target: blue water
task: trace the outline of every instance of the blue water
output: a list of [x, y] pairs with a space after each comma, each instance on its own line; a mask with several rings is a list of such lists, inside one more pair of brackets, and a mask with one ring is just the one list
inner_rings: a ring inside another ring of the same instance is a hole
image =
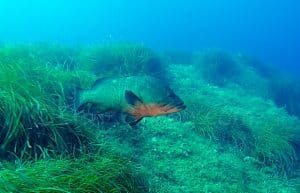
[[280, 66], [284, 69], [296, 70], [300, 73], [300, 1], [296, 0], [186, 0], [106, 0], [43, 0], [1, 0], [0, 5], [0, 43], [15, 43], [45, 41], [74, 44], [99, 43], [108, 43], [116, 41], [127, 41], [141, 43], [157, 49], [168, 49], [197, 50], [205, 48], [219, 48], [236, 52], [243, 52], [253, 55], [261, 61]]

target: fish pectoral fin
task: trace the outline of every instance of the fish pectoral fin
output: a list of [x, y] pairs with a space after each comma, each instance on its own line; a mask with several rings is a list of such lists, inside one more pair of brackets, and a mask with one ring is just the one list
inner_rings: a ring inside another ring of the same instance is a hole
[[144, 112], [142, 111], [146, 110], [144, 108], [146, 107], [142, 100], [135, 94], [131, 91], [127, 90], [125, 92], [125, 98], [128, 104], [131, 105], [131, 106], [128, 111], [128, 115], [126, 116], [125, 120], [130, 126], [134, 126], [135, 125], [142, 120], [144, 116]]
[[131, 91], [127, 90], [125, 92], [125, 98], [128, 104], [135, 106], [142, 103], [144, 102], [136, 95]]
[[133, 115], [129, 114], [127, 114], [127, 116], [125, 118], [125, 122], [127, 122], [130, 126], [134, 126], [135, 125], [143, 119], [143, 117], [137, 118]]
[[134, 126], [144, 118], [140, 118], [134, 121], [129, 123], [130, 126]]

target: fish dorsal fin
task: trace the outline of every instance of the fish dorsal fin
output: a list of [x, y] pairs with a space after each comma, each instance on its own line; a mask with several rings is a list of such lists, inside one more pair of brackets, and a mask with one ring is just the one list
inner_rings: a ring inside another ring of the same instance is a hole
[[135, 106], [136, 105], [140, 103], [140, 104], [144, 102], [136, 95], [131, 91], [126, 90], [125, 93], [125, 98], [128, 104]]
[[92, 86], [92, 89], [98, 86], [104, 82], [112, 78], [106, 77], [102, 77], [104, 78], [100, 78], [95, 81]]

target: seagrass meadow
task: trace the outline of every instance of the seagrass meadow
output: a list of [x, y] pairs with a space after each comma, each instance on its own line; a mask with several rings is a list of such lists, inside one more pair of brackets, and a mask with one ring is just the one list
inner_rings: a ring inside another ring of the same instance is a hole
[[[0, 192], [41, 193], [45, 192], [70, 193], [98, 192], [103, 193], [210, 193], [226, 192], [235, 193], [295, 193], [300, 192], [300, 170], [299, 166], [300, 148], [300, 80], [252, 57], [238, 53], [229, 53], [223, 50], [211, 49], [190, 53], [173, 50], [160, 52], [139, 44], [127, 43], [80, 46], [76, 47], [46, 43], [18, 45], [1, 45], [0, 50]], [[187, 108], [181, 112], [163, 116], [145, 118], [134, 127], [121, 122], [116, 114], [110, 112], [100, 113], [94, 108], [78, 112], [75, 107], [76, 88], [88, 89], [97, 78], [109, 77], [136, 76], [149, 75], [160, 79], [171, 87], [184, 102]]]

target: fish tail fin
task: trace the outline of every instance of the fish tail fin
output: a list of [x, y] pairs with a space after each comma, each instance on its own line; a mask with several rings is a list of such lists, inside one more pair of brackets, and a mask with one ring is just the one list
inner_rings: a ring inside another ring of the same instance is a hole
[[147, 104], [148, 113], [151, 115], [149, 116], [154, 116], [165, 115], [182, 111], [183, 110], [187, 107], [186, 106], [182, 100], [173, 92], [170, 92], [168, 96], [164, 99], [159, 102], [148, 105]]
[[181, 99], [175, 95], [173, 97], [172, 95], [172, 100], [169, 100], [165, 102], [158, 103], [146, 104], [137, 96], [132, 92], [130, 91], [126, 91], [125, 94], [126, 99], [128, 103], [132, 106], [128, 111], [127, 113], [129, 114], [126, 122], [130, 124], [130, 125], [134, 125], [138, 123], [143, 117], [147, 117], [163, 115], [178, 112], [184, 110], [186, 107]]
[[155, 107], [158, 108], [160, 111], [159, 115], [160, 114], [169, 114], [179, 112], [185, 109], [186, 107], [183, 102], [175, 102], [177, 103], [171, 102], [173, 103], [165, 103], [159, 104]]
[[169, 95], [169, 100], [164, 100], [167, 102], [163, 102], [162, 105], [160, 105], [163, 109], [163, 110], [167, 112], [170, 111], [170, 113], [177, 112], [184, 110], [186, 107], [186, 106], [182, 100], [173, 92]]
[[186, 106], [181, 98], [174, 93], [169, 87], [168, 90], [169, 88], [169, 93], [167, 98], [164, 99], [164, 102], [160, 103], [165, 105], [162, 106], [168, 106], [169, 108], [173, 108], [175, 110], [176, 108], [177, 112], [180, 111], [184, 110], [186, 107]]

